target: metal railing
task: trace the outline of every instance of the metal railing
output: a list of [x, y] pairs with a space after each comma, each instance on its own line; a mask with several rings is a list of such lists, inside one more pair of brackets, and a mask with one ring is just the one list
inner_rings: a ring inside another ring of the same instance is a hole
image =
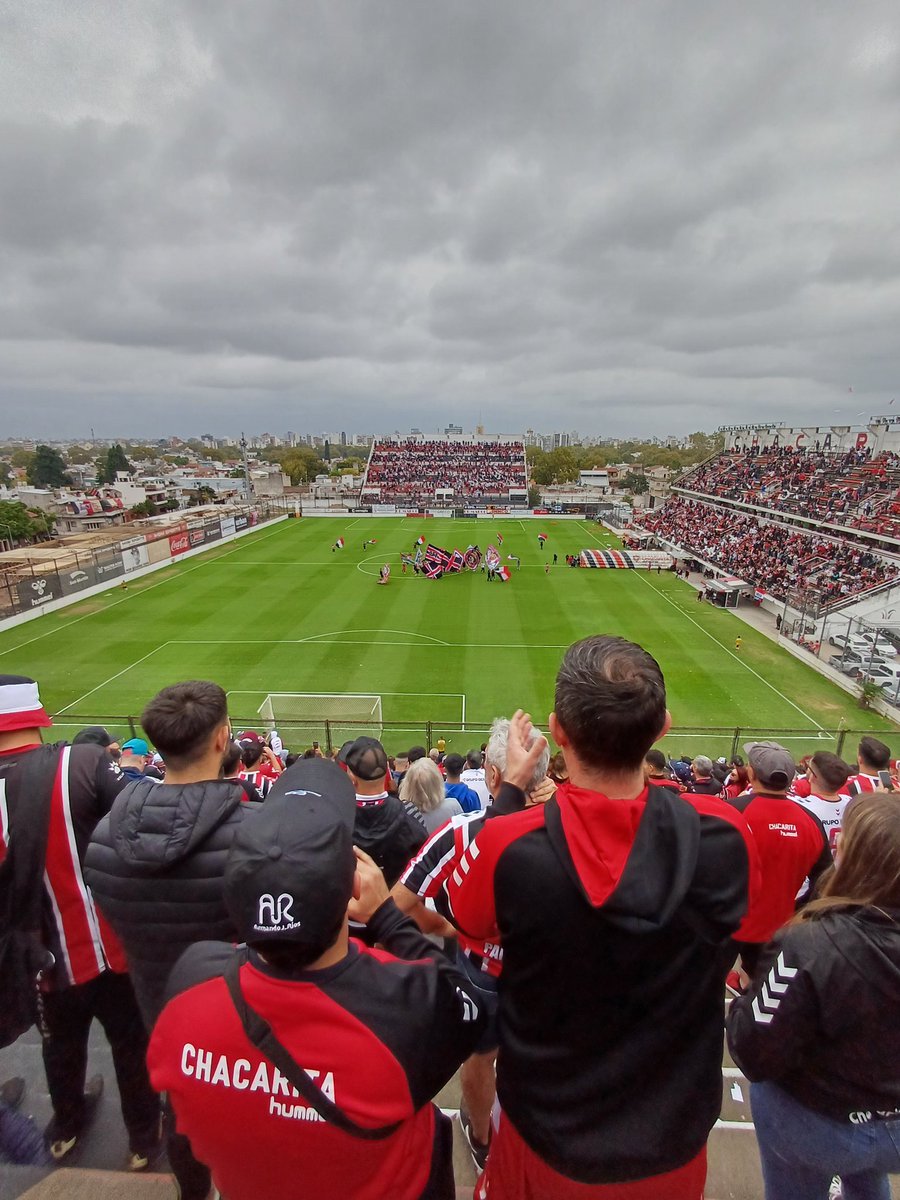
[[[411, 747], [419, 745], [430, 751], [442, 738], [448, 747], [462, 753], [481, 746], [489, 737], [491, 720], [458, 722], [341, 720], [329, 717], [279, 721], [278, 731], [287, 749], [300, 755], [316, 743], [329, 755], [345, 742], [363, 734], [378, 736], [390, 755], [405, 754]], [[884, 728], [850, 727], [842, 723], [833, 729], [785, 728], [735, 725], [721, 726], [680, 726], [672, 728], [659, 745], [670, 758], [701, 754], [713, 757], [743, 755], [743, 745], [750, 741], [772, 740], [784, 744], [798, 761], [805, 754], [827, 749], [841, 756], [846, 748], [850, 761], [855, 759], [857, 742], [866, 734], [885, 739]], [[140, 719], [134, 715], [102, 715], [66, 713], [47, 733], [46, 740], [71, 740], [79, 730], [92, 725], [101, 725], [121, 741], [141, 734]], [[258, 714], [230, 715], [234, 730], [254, 729], [266, 732]]]

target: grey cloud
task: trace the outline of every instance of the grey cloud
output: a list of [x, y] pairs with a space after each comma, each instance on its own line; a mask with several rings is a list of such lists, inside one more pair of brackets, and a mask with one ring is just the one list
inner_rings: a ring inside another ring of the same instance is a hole
[[67, 9], [52, 0], [0, 13], [10, 69], [0, 83], [0, 392], [10, 432], [80, 432], [86, 423], [144, 435], [218, 425], [232, 433], [246, 414], [275, 431], [335, 424], [375, 430], [491, 418], [497, 429], [568, 427], [607, 433], [632, 433], [634, 419], [660, 434], [762, 416], [814, 421], [847, 407], [877, 411], [897, 390], [894, 346], [900, 307], [899, 162], [900, 18], [893, 3], [760, 3], [596, 5], [586, 0], [513, 0], [445, 5], [209, 0], [122, 0], [113, 19], [98, 0]]

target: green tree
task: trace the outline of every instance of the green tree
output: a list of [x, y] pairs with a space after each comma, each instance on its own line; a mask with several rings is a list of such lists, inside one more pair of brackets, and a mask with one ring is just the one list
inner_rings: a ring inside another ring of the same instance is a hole
[[157, 456], [157, 450], [147, 445], [140, 444], [129, 446], [128, 453], [132, 459], [143, 462], [155, 459]]
[[642, 474], [632, 472], [628, 472], [625, 476], [623, 482], [624, 487], [636, 495], [640, 495], [646, 493], [649, 489], [649, 483], [646, 477]]
[[5, 461], [0, 460], [0, 486], [8, 486], [12, 479], [12, 472], [10, 464]]
[[92, 461], [93, 455], [93, 451], [82, 446], [68, 446], [65, 453], [65, 458], [68, 465], [83, 465]]
[[296, 447], [290, 449], [289, 453], [281, 457], [280, 464], [283, 472], [289, 475], [293, 486], [315, 479], [316, 475], [324, 472], [324, 464], [318, 455], [309, 448]]
[[216, 497], [216, 493], [214, 489], [207, 485], [201, 484], [191, 491], [191, 503], [197, 505], [213, 503]]
[[13, 450], [10, 458], [11, 466], [18, 468], [28, 468], [33, 460], [34, 456], [34, 452], [25, 450], [20, 448]]
[[31, 486], [41, 488], [57, 488], [71, 484], [71, 478], [66, 474], [64, 461], [60, 452], [46, 445], [41, 444], [37, 446], [32, 459], [27, 468], [27, 481]]
[[528, 486], [528, 497], [527, 502], [529, 507], [533, 508], [540, 507], [541, 503], [541, 495], [539, 487], [538, 487], [533, 483]]
[[130, 515], [137, 517], [146, 517], [156, 515], [156, 507], [151, 500], [146, 500], [134, 505], [129, 511]]
[[131, 473], [133, 468], [120, 444], [116, 443], [108, 448], [105, 455], [98, 459], [98, 467], [102, 462], [102, 467], [98, 472], [98, 479], [101, 484], [113, 484], [119, 471]]
[[0, 501], [0, 538], [19, 542], [48, 534], [52, 530], [53, 516], [36, 509], [29, 509], [19, 501]]

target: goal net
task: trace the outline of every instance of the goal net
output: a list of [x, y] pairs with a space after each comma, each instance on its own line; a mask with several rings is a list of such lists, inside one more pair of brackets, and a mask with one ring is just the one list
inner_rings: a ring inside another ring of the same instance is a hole
[[332, 745], [339, 746], [345, 741], [364, 735], [381, 738], [383, 731], [382, 697], [373, 694], [322, 693], [269, 693], [259, 708], [258, 714], [270, 729], [278, 729], [286, 742], [294, 747], [317, 740], [324, 742], [327, 727]]

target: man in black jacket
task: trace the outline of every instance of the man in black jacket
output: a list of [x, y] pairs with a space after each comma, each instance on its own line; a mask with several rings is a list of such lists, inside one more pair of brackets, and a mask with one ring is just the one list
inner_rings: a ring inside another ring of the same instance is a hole
[[[186, 947], [205, 939], [233, 940], [237, 934], [223, 898], [224, 864], [234, 836], [248, 807], [239, 783], [220, 779], [223, 755], [231, 735], [225, 692], [215, 683], [196, 681], [165, 688], [147, 705], [140, 722], [167, 765], [164, 783], [146, 779], [133, 782], [120, 793], [109, 815], [96, 827], [86, 858], [86, 874], [100, 908], [123, 943], [145, 1024], [151, 1031], [162, 1006], [165, 986], [172, 967]], [[209, 1171], [192, 1158], [186, 1140], [175, 1135], [169, 1120], [169, 1156], [185, 1200], [205, 1199], [210, 1187]]]
[[740, 816], [712, 797], [690, 804], [663, 787], [646, 788], [642, 767], [648, 748], [670, 728], [663, 677], [656, 661], [641, 648], [620, 638], [600, 635], [571, 646], [556, 678], [556, 711], [549, 719], [553, 739], [564, 750], [570, 778], [547, 804], [486, 823], [445, 886], [455, 923], [470, 937], [502, 939], [504, 958], [500, 990], [500, 1048], [497, 1083], [502, 1113], [480, 1192], [494, 1200], [586, 1200], [591, 1196], [631, 1197], [639, 1180], [641, 1197], [699, 1200], [704, 1186], [706, 1138], [720, 1111], [724, 980], [734, 954], [728, 941], [747, 907], [755, 855], [749, 830]]

